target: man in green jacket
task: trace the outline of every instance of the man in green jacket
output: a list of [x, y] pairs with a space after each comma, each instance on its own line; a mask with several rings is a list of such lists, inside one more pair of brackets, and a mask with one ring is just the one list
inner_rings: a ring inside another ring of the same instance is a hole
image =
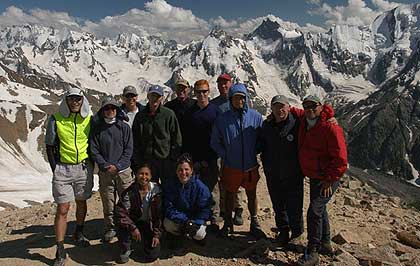
[[182, 139], [178, 122], [174, 112], [168, 108], [162, 105], [163, 95], [164, 95], [163, 88], [157, 85], [153, 85], [149, 89], [147, 97], [148, 102], [144, 110], [137, 113], [132, 126], [133, 136], [133, 169], [136, 171], [138, 167], [144, 163], [150, 163], [152, 170], [153, 182], [159, 182], [164, 183], [166, 179], [175, 176], [175, 163], [176, 159], [179, 155], [182, 144]]
[[76, 230], [73, 235], [73, 239], [77, 245], [86, 247], [90, 245], [88, 240], [83, 233], [83, 227], [87, 209], [86, 200], [91, 197], [93, 182], [93, 169], [88, 152], [88, 141], [90, 132], [91, 120], [90, 110], [88, 101], [79, 88], [75, 87], [70, 87], [70, 89], [65, 93], [58, 112], [51, 116], [48, 122], [45, 140], [48, 159], [50, 165], [53, 173], [52, 188], [53, 196], [57, 206], [54, 225], [56, 234], [57, 248], [54, 266], [64, 266], [67, 257], [64, 247], [64, 239], [67, 227], [67, 216], [70, 206], [70, 202], [76, 200]]

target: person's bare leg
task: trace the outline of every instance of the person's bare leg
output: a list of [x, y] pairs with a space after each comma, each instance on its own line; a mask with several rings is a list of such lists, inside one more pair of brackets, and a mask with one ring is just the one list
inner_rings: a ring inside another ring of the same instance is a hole
[[87, 212], [87, 205], [86, 200], [76, 200], [76, 221], [77, 225], [83, 225], [84, 223]]
[[258, 201], [256, 195], [256, 189], [252, 190], [247, 190], [246, 192], [248, 200], [248, 209], [250, 213], [251, 218], [252, 217], [257, 215], [258, 205]]
[[65, 236], [67, 228], [67, 215], [70, 208], [70, 203], [59, 203], [57, 206], [55, 217], [54, 226], [55, 227], [56, 239], [57, 242], [61, 242], [64, 241]]
[[73, 235], [73, 240], [76, 241], [76, 245], [83, 247], [86, 247], [90, 245], [89, 240], [84, 236], [83, 232], [85, 219], [87, 212], [87, 207], [86, 200], [76, 200], [76, 229]]

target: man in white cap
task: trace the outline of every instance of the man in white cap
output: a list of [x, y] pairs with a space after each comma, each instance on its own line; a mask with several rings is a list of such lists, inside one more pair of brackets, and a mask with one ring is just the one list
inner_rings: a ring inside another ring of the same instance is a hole
[[[187, 80], [183, 79], [178, 79], [175, 84], [175, 92], [177, 96], [175, 99], [166, 103], [165, 106], [173, 111], [177, 117], [178, 123], [180, 127], [182, 138], [185, 139], [193, 138], [194, 136], [190, 134], [187, 130], [185, 130], [188, 126], [186, 123], [186, 115], [191, 111], [192, 107], [196, 104], [197, 100], [190, 98], [190, 85]], [[182, 152], [185, 152], [185, 147], [182, 147]]]
[[182, 142], [181, 134], [177, 119], [174, 112], [170, 109], [162, 105], [163, 95], [164, 95], [163, 88], [158, 85], [152, 85], [149, 89], [147, 97], [149, 101], [148, 102], [145, 109], [137, 113], [132, 127], [133, 137], [133, 163], [132, 167], [135, 172], [143, 163], [150, 163], [152, 170], [153, 182], [158, 182], [159, 180], [164, 184], [165, 179], [175, 175], [175, 162], [180, 153]]
[[90, 146], [92, 157], [97, 164], [99, 169], [99, 189], [103, 207], [104, 219], [104, 231], [103, 242], [110, 242], [116, 235], [115, 225], [113, 217], [114, 215], [114, 210], [118, 196], [134, 182], [130, 166], [133, 147], [132, 136], [132, 132], [130, 126], [124, 122], [122, 115], [116, 115], [120, 112], [119, 105], [112, 96], [106, 96], [102, 101], [101, 109], [98, 112], [98, 120], [93, 131], [90, 142]]
[[57, 208], [55, 218], [55, 227], [57, 247], [56, 256], [54, 266], [60, 266], [65, 265], [67, 255], [64, 248], [64, 239], [67, 227], [67, 216], [70, 206], [70, 202], [76, 200], [76, 229], [73, 235], [73, 239], [77, 245], [85, 247], [90, 245], [88, 239], [84, 236], [83, 231], [84, 223], [87, 211], [86, 200], [91, 197], [93, 182], [93, 169], [92, 164], [89, 158], [88, 145], [88, 140], [90, 132], [91, 120], [90, 110], [88, 101], [79, 88], [73, 86], [65, 93], [58, 112], [51, 116], [48, 122], [45, 140], [48, 159], [50, 165], [53, 172], [52, 189], [54, 199], [57, 204]]

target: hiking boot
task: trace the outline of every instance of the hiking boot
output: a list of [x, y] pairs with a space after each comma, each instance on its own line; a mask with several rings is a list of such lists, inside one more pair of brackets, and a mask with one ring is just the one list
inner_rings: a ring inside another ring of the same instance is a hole
[[89, 240], [84, 236], [83, 232], [77, 232], [77, 231], [73, 234], [72, 238], [75, 243], [76, 246], [82, 247], [86, 247], [90, 246]]
[[60, 250], [59, 247], [56, 252], [56, 256], [54, 262], [54, 266], [65, 266], [65, 265], [67, 258], [67, 254], [64, 249]]
[[233, 220], [233, 224], [239, 226], [243, 225], [244, 222], [242, 217], [243, 209], [241, 208], [237, 208], [236, 207], [234, 216]]
[[103, 237], [103, 242], [108, 243], [112, 241], [112, 240], [116, 235], [116, 231], [113, 229], [108, 229], [110, 230], [106, 231]]
[[297, 261], [297, 265], [300, 266], [314, 266], [319, 265], [319, 255], [317, 251], [315, 250], [313, 250], [308, 253], [304, 252], [306, 253]]
[[295, 251], [299, 253], [303, 253], [305, 250], [304, 241], [304, 237], [303, 233], [297, 236], [292, 236], [289, 241], [287, 245], [289, 250]]
[[130, 249], [126, 251], [121, 251], [121, 254], [120, 252], [119, 257], [117, 261], [118, 264], [124, 264], [128, 262], [132, 251]]
[[289, 231], [288, 229], [280, 229], [278, 235], [276, 237], [276, 242], [279, 243], [280, 246], [286, 246], [290, 240]]
[[322, 240], [321, 245], [319, 252], [320, 254], [325, 255], [331, 257], [333, 257], [335, 253], [334, 254], [334, 250], [332, 246], [331, 241], [323, 241]]
[[211, 223], [211, 224], [207, 226], [206, 230], [207, 232], [218, 233], [220, 229], [219, 230], [219, 225], [215, 223]]
[[250, 234], [254, 236], [255, 238], [260, 239], [267, 238], [266, 234], [265, 234], [260, 225], [258, 221], [252, 221], [250, 227]]

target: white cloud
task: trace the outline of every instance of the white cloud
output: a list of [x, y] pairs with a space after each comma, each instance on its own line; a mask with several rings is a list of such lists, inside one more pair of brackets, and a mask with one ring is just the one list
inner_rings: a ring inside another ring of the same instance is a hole
[[245, 34], [251, 33], [254, 30], [262, 23], [265, 18], [266, 17], [261, 17], [253, 18], [245, 20], [241, 19], [228, 21], [223, 18], [219, 16], [218, 18], [210, 20], [210, 24], [213, 26], [218, 26], [225, 31], [231, 35], [235, 37], [243, 37], [244, 33]]
[[395, 2], [391, 2], [384, 0], [371, 0], [374, 6], [375, 5], [378, 9], [379, 11], [383, 12], [391, 10], [396, 7], [402, 4], [400, 3]]
[[85, 30], [100, 36], [112, 37], [121, 32], [128, 32], [135, 33], [143, 36], [146, 32], [150, 35], [159, 36], [166, 39], [173, 39], [179, 42], [184, 43], [192, 40], [201, 38], [203, 35], [208, 33], [210, 29], [208, 22], [195, 16], [190, 10], [172, 6], [163, 0], [154, 0], [145, 4], [145, 10], [136, 9], [132, 9], [124, 14], [115, 16], [109, 16], [102, 19], [97, 23], [91, 22], [86, 23]]
[[57, 12], [39, 9], [33, 9], [29, 11], [29, 13], [24, 12], [23, 10], [14, 6], [10, 6], [0, 15], [0, 19], [2, 26], [6, 26], [28, 24], [37, 24], [43, 26], [50, 26], [58, 28], [62, 28], [65, 27], [76, 30], [81, 30], [81, 28], [77, 22], [77, 19], [70, 16], [64, 12]]
[[318, 15], [326, 19], [325, 25], [329, 27], [336, 24], [346, 24], [358, 26], [363, 26], [368, 25], [379, 15], [383, 12], [391, 9], [402, 4], [395, 2], [391, 2], [384, 0], [371, 0], [373, 8], [368, 7], [365, 0], [348, 0], [347, 6], [332, 6], [326, 3], [321, 3], [321, 1], [311, 0], [307, 0], [313, 4], [317, 4], [318, 2], [318, 7], [314, 9], [309, 11], [309, 13], [314, 15]]
[[[173, 6], [163, 0], [152, 0], [145, 3], [144, 9], [132, 9], [123, 14], [105, 17], [97, 21], [82, 20], [71, 16], [67, 13], [38, 9], [26, 11], [13, 6], [8, 7], [0, 16], [1, 26], [29, 24], [37, 24], [43, 26], [51, 26], [59, 29], [66, 28], [78, 31], [85, 31], [95, 34], [98, 38], [107, 37], [112, 38], [121, 33], [134, 33], [140, 36], [151, 35], [159, 36], [165, 39], [173, 39], [180, 43], [186, 43], [192, 40], [199, 40], [208, 34], [212, 27], [219, 26], [233, 36], [240, 37], [251, 32], [261, 24], [264, 19], [269, 18], [278, 22], [283, 28], [292, 30], [297, 28], [304, 32], [319, 32], [325, 29], [308, 23], [302, 27], [295, 23], [284, 21], [272, 15], [248, 19], [239, 18], [234, 20], [227, 20], [221, 16], [207, 21], [194, 15], [191, 10]], [[318, 15], [324, 18], [328, 27], [334, 24], [343, 23], [354, 25], [367, 25], [381, 12], [395, 7], [398, 3], [381, 0], [371, 0], [373, 8], [367, 6], [365, 0], [348, 0], [347, 6], [332, 6], [320, 0], [306, 0], [306, 2], [317, 6], [309, 13]]]
[[316, 5], [320, 5], [321, 4], [321, 0], [306, 0], [307, 3]]
[[307, 22], [304, 26], [300, 27], [300, 30], [305, 33], [308, 32], [314, 33], [318, 33], [325, 32], [326, 30], [325, 28], [315, 25], [308, 23]]

